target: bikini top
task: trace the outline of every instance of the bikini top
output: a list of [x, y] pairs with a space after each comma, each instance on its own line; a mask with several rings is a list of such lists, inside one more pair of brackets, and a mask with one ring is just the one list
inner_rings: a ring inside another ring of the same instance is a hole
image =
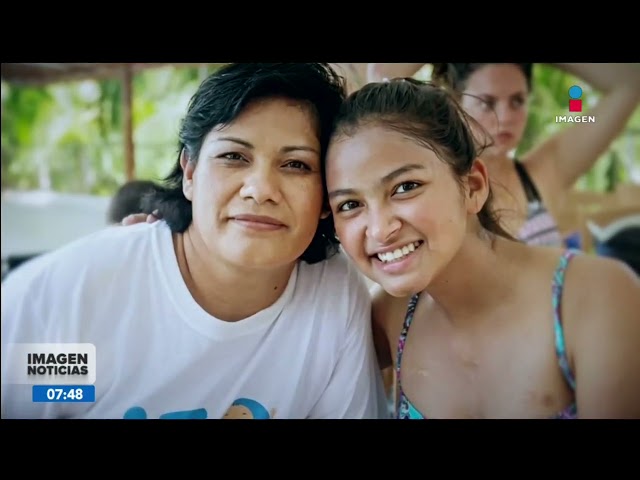
[[[567, 266], [572, 257], [579, 252], [572, 250], [566, 250], [561, 257], [558, 265], [555, 270], [552, 282], [552, 301], [554, 313], [554, 324], [555, 348], [560, 368], [565, 379], [573, 392], [575, 392], [575, 378], [568, 361], [561, 318], [561, 300]], [[415, 408], [402, 389], [401, 371], [403, 351], [410, 327], [419, 298], [419, 294], [415, 294], [410, 300], [398, 344], [396, 368], [399, 396], [397, 419], [426, 419], [419, 410]], [[563, 410], [552, 417], [554, 419], [577, 419], [577, 406], [574, 402]]]

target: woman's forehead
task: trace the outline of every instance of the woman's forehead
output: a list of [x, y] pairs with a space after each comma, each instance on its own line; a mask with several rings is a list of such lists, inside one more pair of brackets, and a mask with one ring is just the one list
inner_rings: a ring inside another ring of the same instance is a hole
[[307, 106], [295, 100], [276, 98], [253, 102], [245, 107], [241, 113], [230, 123], [213, 129], [207, 136], [207, 143], [230, 137], [241, 138], [251, 143], [283, 143], [318, 148], [319, 142], [315, 116]]

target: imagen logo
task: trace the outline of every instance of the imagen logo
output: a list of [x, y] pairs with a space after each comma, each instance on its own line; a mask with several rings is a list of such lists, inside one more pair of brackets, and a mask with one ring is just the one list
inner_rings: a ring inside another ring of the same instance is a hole
[[[569, 96], [569, 113], [578, 113], [582, 112], [583, 98], [583, 90], [579, 85], [574, 85], [570, 87], [568, 92]], [[554, 117], [556, 123], [596, 123], [596, 118], [592, 115], [558, 115]]]
[[574, 85], [569, 90], [569, 112], [582, 112], [582, 102], [581, 98], [583, 92], [581, 87]]
[[3, 368], [7, 373], [6, 378], [2, 379], [2, 383], [36, 385], [91, 385], [95, 383], [96, 375], [96, 349], [93, 344], [71, 343], [17, 343], [2, 346], [7, 349], [6, 359], [9, 368]]

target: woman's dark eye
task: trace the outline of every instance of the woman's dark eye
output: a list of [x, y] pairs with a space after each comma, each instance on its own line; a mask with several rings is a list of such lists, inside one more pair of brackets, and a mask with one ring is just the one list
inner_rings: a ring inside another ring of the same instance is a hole
[[350, 210], [358, 207], [358, 203], [355, 201], [348, 201], [343, 203], [338, 207], [338, 211], [348, 211]]
[[229, 153], [227, 153], [220, 156], [228, 160], [244, 160], [244, 158], [241, 154], [233, 152]]
[[418, 187], [420, 185], [415, 182], [402, 182], [396, 189], [394, 193], [405, 193]]
[[294, 169], [305, 170], [310, 170], [310, 169], [304, 162], [298, 161], [291, 161], [286, 164], [286, 166], [287, 166]]

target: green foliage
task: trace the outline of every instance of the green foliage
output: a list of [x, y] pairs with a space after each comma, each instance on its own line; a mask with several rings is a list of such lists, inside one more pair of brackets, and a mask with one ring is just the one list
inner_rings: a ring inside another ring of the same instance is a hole
[[[51, 85], [44, 88], [20, 87], [2, 83], [2, 174], [3, 188], [22, 189], [49, 188], [58, 191], [110, 195], [125, 181], [124, 148], [124, 127], [122, 106], [123, 86], [118, 79], [97, 82], [91, 81]], [[132, 119], [134, 131], [136, 174], [138, 178], [160, 179], [168, 173], [176, 157], [176, 141], [179, 122], [186, 109], [189, 99], [210, 69], [180, 68], [163, 68], [142, 72], [134, 77]]]
[[[534, 69], [533, 91], [530, 100], [528, 124], [522, 141], [516, 154], [521, 154], [527, 151], [539, 141], [569, 126], [569, 124], [555, 124], [555, 115], [568, 115], [568, 92], [570, 87], [577, 84], [583, 88], [583, 98], [588, 105], [597, 100], [598, 94], [578, 79], [553, 67], [538, 63]], [[613, 190], [618, 183], [629, 181], [633, 172], [640, 170], [640, 110], [637, 110], [629, 121], [625, 130], [612, 144], [607, 151], [577, 183], [576, 187], [580, 189], [603, 192]], [[638, 172], [633, 177], [637, 178]]]
[[[123, 86], [118, 79], [97, 82], [91, 81], [52, 85], [45, 88], [20, 87], [2, 84], [2, 188], [26, 189], [49, 188], [62, 192], [78, 192], [110, 196], [125, 179], [122, 103]], [[177, 157], [177, 132], [190, 98], [204, 78], [217, 68], [212, 65], [204, 68], [162, 68], [144, 71], [135, 76], [133, 82], [133, 118], [136, 171], [137, 178], [159, 180], [169, 172]], [[596, 93], [566, 73], [544, 65], [536, 65], [534, 72], [534, 88], [530, 102], [530, 118], [519, 152], [527, 151], [539, 140], [568, 126], [554, 123], [555, 115], [567, 115], [568, 90], [575, 82], [583, 86], [585, 101], [596, 98]], [[622, 134], [595, 165], [578, 183], [579, 188], [601, 191], [611, 190], [618, 183], [640, 175], [640, 111], [637, 111]], [[429, 79], [431, 69], [427, 66], [417, 75], [421, 78]]]

